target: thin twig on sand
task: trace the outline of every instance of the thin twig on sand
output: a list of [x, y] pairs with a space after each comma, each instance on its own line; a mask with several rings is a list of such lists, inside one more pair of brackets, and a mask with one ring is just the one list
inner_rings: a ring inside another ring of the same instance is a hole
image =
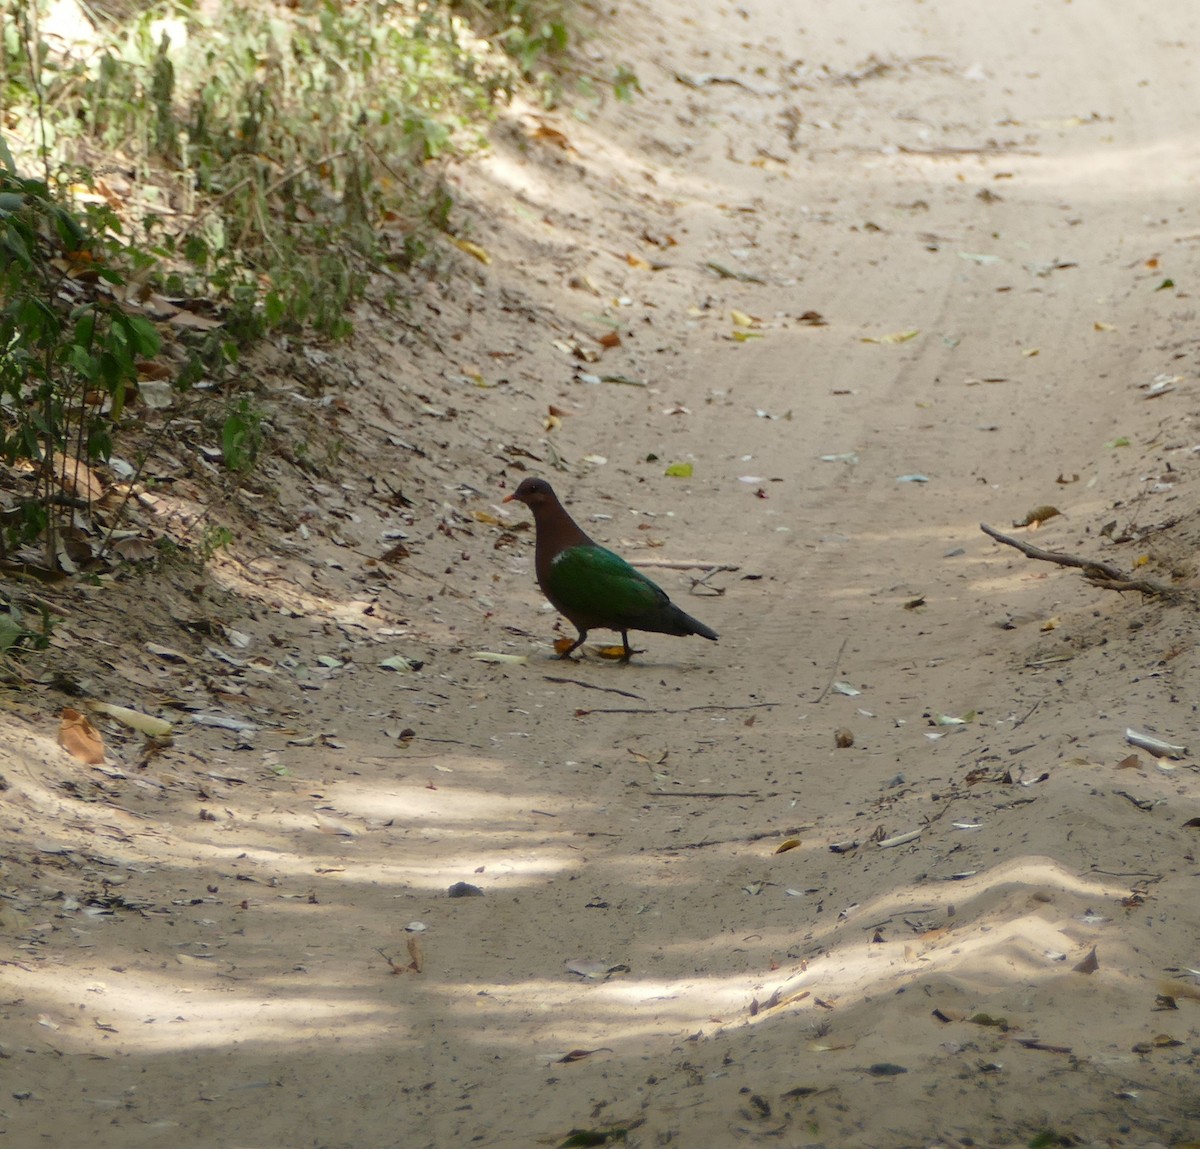
[[697, 560], [639, 559], [635, 559], [631, 561], [634, 567], [683, 571], [694, 570], [704, 571], [702, 575], [691, 578], [691, 592], [696, 593], [702, 588], [716, 596], [724, 595], [725, 588], [712, 586], [709, 580], [718, 574], [726, 572], [735, 572], [741, 568], [736, 564]]
[[600, 708], [575, 711], [577, 717], [593, 714], [632, 714], [636, 715], [653, 714], [676, 714], [706, 711], [740, 711], [780, 706], [778, 702], [763, 702], [754, 704], [736, 705], [709, 704], [678, 708]]
[[721, 563], [702, 560], [686, 560], [646, 559], [636, 558], [630, 561], [632, 566], [643, 568], [651, 568], [675, 570], [685, 570], [698, 569], [713, 573], [725, 571], [732, 572], [741, 569], [737, 564]]
[[1134, 578], [1116, 567], [1099, 561], [1042, 549], [1031, 544], [1004, 534], [985, 523], [981, 523], [980, 528], [985, 534], [999, 542], [1012, 547], [1031, 558], [1081, 570], [1088, 581], [1101, 588], [1119, 591], [1137, 591], [1145, 595], [1174, 602], [1185, 596], [1179, 589], [1153, 580]]
[[571, 684], [590, 689], [612, 693], [635, 700], [644, 701], [644, 696], [617, 688], [603, 686], [576, 679], [547, 675], [543, 675], [544, 680], [551, 683], [560, 684]]
[[820, 703], [830, 691], [836, 678], [840, 663], [843, 654], [848, 640], [844, 638], [837, 655], [834, 661], [828, 681], [825, 687], [812, 704], [815, 705]]
[[656, 791], [650, 796], [668, 798], [701, 798], [708, 799], [731, 798], [757, 798], [763, 796], [756, 792], [697, 791]]
[[814, 828], [811, 824], [805, 826], [764, 831], [747, 835], [672, 844], [645, 848], [646, 853], [670, 853], [683, 850], [708, 848], [715, 846], [738, 844], [750, 844], [768, 838], [784, 838], [793, 837]]

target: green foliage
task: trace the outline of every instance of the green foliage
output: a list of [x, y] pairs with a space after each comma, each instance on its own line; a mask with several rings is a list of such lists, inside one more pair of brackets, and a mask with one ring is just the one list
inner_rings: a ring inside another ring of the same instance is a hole
[[80, 214], [67, 208], [43, 181], [17, 176], [7, 155], [0, 170], [0, 458], [7, 464], [33, 467], [35, 496], [20, 499], [5, 528], [4, 549], [46, 536], [46, 566], [56, 566], [55, 531], [58, 493], [73, 488], [72, 458], [85, 461], [108, 458], [112, 448], [112, 426], [122, 417], [128, 388], [137, 378], [137, 360], [157, 354], [160, 336], [148, 319], [126, 313], [111, 297], [83, 287], [86, 279], [118, 286], [125, 281], [120, 269], [119, 224], [106, 206], [91, 205]]
[[253, 469], [263, 438], [263, 413], [253, 403], [249, 396], [243, 395], [235, 400], [227, 413], [222, 430], [222, 452], [224, 463], [229, 470], [244, 475]]
[[[287, 7], [263, 0], [199, 7], [185, 0], [158, 0], [96, 25], [94, 36], [79, 45], [41, 38], [38, 22], [50, 0], [0, 0], [3, 99], [15, 140], [49, 173], [103, 152], [121, 155], [121, 165], [134, 173], [139, 203], [120, 206], [128, 240], [145, 259], [145, 280], [170, 294], [214, 297], [222, 306], [236, 342], [252, 342], [269, 329], [310, 330], [335, 338], [349, 334], [348, 307], [363, 293], [374, 266], [407, 268], [428, 258], [431, 233], [447, 228], [453, 203], [435, 165], [480, 145], [487, 122], [523, 79], [553, 102], [575, 33], [567, 0], [302, 0]], [[610, 83], [618, 99], [638, 91], [636, 75], [621, 67]]]
[[212, 558], [215, 554], [231, 545], [234, 538], [233, 533], [228, 527], [222, 526], [208, 525], [205, 530], [201, 542], [201, 557], [206, 561]]
[[213, 296], [229, 310], [238, 341], [253, 340], [268, 329], [311, 330], [336, 338], [348, 334], [347, 308], [363, 292], [371, 267], [386, 262], [408, 266], [429, 251], [428, 233], [445, 224], [450, 204], [431, 163], [481, 145], [483, 126], [540, 54], [565, 48], [567, 32], [562, 20], [542, 20], [541, 9], [559, 5], [504, 4], [505, 32], [499, 39], [520, 61], [496, 51], [451, 5], [413, 0], [307, 0], [289, 8], [259, 0], [207, 8], [161, 0], [119, 22], [99, 26], [100, 42], [86, 51], [52, 51], [37, 35], [36, 13], [47, 0], [2, 0], [7, 104], [18, 122], [17, 131], [54, 167], [102, 150], [120, 155], [138, 174], [140, 209], [126, 212], [140, 246], [157, 253], [160, 285], [178, 293]]
[[[440, 173], [446, 160], [478, 147], [494, 110], [524, 81], [554, 100], [573, 35], [567, 0], [302, 0], [290, 6], [259, 0], [199, 6], [188, 0], [161, 0], [94, 11], [78, 42], [40, 30], [51, 0], [0, 0], [0, 104], [6, 113], [0, 143], [0, 460], [29, 472], [34, 493], [4, 507], [0, 552], [43, 538], [47, 565], [57, 567], [72, 496], [63, 460], [107, 460], [141, 361], [157, 354], [160, 340], [151, 322], [121, 305], [127, 291], [212, 300], [220, 308], [220, 329], [194, 334], [174, 382], [181, 395], [204, 379], [227, 382], [243, 348], [274, 330], [343, 338], [352, 331], [348, 313], [378, 267], [404, 272], [430, 259], [436, 232], [450, 230], [454, 201]], [[263, 441], [263, 414], [247, 396], [233, 395], [219, 425], [224, 461], [237, 476], [252, 470]], [[636, 76], [622, 68], [611, 84], [620, 99], [637, 90]]]
[[623, 65], [617, 68], [612, 81], [614, 94], [617, 99], [622, 102], [632, 102], [634, 95], [643, 93], [640, 82], [635, 72]]
[[24, 613], [16, 603], [0, 599], [0, 657], [18, 653], [24, 649], [42, 650], [48, 646], [52, 628], [49, 612], [44, 608], [40, 608], [40, 626], [35, 630], [26, 624]]

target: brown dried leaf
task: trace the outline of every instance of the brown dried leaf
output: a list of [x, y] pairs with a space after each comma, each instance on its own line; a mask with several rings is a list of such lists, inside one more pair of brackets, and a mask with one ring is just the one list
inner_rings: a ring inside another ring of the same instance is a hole
[[71, 708], [64, 708], [61, 713], [61, 719], [57, 743], [78, 760], [89, 765], [98, 765], [104, 762], [105, 756], [104, 742], [102, 736], [87, 716]]
[[546, 142], [554, 145], [565, 151], [573, 150], [571, 143], [565, 133], [543, 121], [539, 120], [533, 128], [527, 133], [529, 138]]
[[1176, 981], [1170, 977], [1166, 977], [1158, 983], [1158, 992], [1170, 994], [1172, 998], [1186, 998], [1190, 1001], [1200, 1001], [1200, 986], [1195, 986], [1189, 981]]
[[567, 1053], [557, 1060], [557, 1063], [568, 1064], [585, 1059], [596, 1053], [604, 1051], [610, 1052], [614, 1051], [609, 1047], [597, 1047], [599, 1048], [589, 1050], [581, 1049], [576, 1049]]
[[1088, 955], [1073, 967], [1073, 971], [1088, 975], [1094, 973], [1099, 969], [1099, 965], [1097, 953], [1097, 947], [1093, 946]]
[[191, 311], [181, 311], [176, 314], [172, 315], [168, 321], [170, 325], [177, 328], [204, 331], [209, 331], [222, 326], [222, 321], [201, 315]]
[[490, 254], [481, 246], [467, 239], [456, 237], [451, 237], [451, 242], [462, 251], [485, 265], [489, 265], [492, 261]]
[[1009, 1024], [1006, 1018], [1000, 1017], [998, 1018], [986, 1013], [977, 1013], [966, 1019], [969, 1023], [987, 1027], [994, 1027], [999, 1029], [1003, 1032], [1007, 1032], [1009, 1028]]
[[775, 854], [781, 854], [801, 846], [801, 840], [797, 838], [789, 838], [779, 845], [773, 852]]
[[418, 973], [422, 972], [424, 963], [423, 950], [418, 940], [414, 937], [407, 938], [406, 947], [411, 960], [408, 969], [414, 972]]
[[98, 475], [83, 461], [69, 454], [56, 456], [57, 473], [56, 480], [67, 495], [89, 502], [97, 501], [104, 495], [104, 487]]
[[1056, 507], [1049, 505], [1042, 505], [1030, 510], [1023, 519], [1013, 523], [1013, 527], [1038, 526], [1044, 522], [1062, 514]]

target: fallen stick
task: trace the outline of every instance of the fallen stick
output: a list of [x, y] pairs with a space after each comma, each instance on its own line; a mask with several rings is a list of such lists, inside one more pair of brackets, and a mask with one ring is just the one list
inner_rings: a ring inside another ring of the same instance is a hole
[[718, 839], [708, 839], [697, 842], [688, 842], [669, 845], [642, 847], [638, 852], [657, 853], [669, 853], [682, 850], [706, 848], [716, 846], [734, 844], [750, 844], [767, 838], [780, 837], [792, 837], [814, 828], [813, 824], [789, 829], [765, 831], [746, 836], [741, 836]]
[[585, 688], [612, 693], [625, 697], [645, 702], [644, 696], [616, 688], [603, 686], [576, 679], [547, 675], [543, 675], [544, 680], [551, 683], [576, 685]]
[[704, 711], [737, 711], [776, 707], [782, 704], [775, 702], [763, 702], [754, 704], [736, 705], [708, 704], [679, 708], [608, 708], [580, 709], [574, 713], [578, 717], [594, 714], [677, 714]]
[[1158, 597], [1168, 600], [1178, 600], [1183, 594], [1177, 589], [1153, 580], [1133, 578], [1114, 566], [1099, 561], [1057, 552], [1048, 551], [1003, 533], [982, 522], [979, 528], [990, 537], [999, 542], [1012, 547], [1031, 558], [1081, 570], [1086, 578], [1096, 586], [1119, 591], [1134, 590], [1151, 597]]
[[707, 799], [730, 798], [756, 798], [762, 796], [756, 792], [679, 791], [671, 792], [657, 791], [651, 793], [651, 797], [678, 798], [703, 798]]
[[699, 569], [711, 572], [736, 571], [741, 568], [736, 564], [722, 563], [698, 560], [639, 559], [633, 559], [629, 562], [636, 567], [682, 570]]
[[814, 702], [813, 705], [819, 704], [824, 699], [831, 689], [836, 678], [841, 659], [848, 641], [844, 638], [833, 664], [830, 675], [825, 687]]

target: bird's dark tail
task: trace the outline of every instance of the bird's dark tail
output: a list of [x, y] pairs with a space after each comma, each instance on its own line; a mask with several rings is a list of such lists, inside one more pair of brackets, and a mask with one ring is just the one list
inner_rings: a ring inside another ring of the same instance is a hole
[[698, 620], [675, 607], [677, 617], [671, 620], [679, 625], [680, 629], [674, 633], [684, 636], [694, 634], [712, 641], [717, 641], [719, 636], [715, 631]]

